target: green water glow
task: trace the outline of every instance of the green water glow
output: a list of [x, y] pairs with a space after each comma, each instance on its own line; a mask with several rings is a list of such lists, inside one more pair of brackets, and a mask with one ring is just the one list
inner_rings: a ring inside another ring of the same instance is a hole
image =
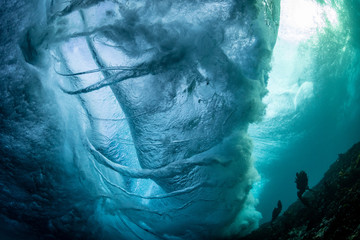
[[262, 180], [253, 189], [255, 196], [259, 196], [260, 202], [258, 208], [263, 214], [263, 221], [269, 221], [273, 207], [280, 198], [286, 207], [296, 199], [296, 191], [294, 183], [295, 172], [304, 169], [310, 174], [310, 186], [316, 184], [330, 165], [336, 158], [338, 153], [343, 152], [360, 139], [360, 48], [359, 28], [360, 24], [360, 1], [317, 1], [305, 0], [299, 1], [283, 0], [281, 4], [281, 17], [278, 37], [273, 55], [272, 68], [268, 85], [268, 93], [263, 101], [268, 105], [264, 121], [251, 127], [250, 132], [254, 139], [255, 150], [254, 154], [257, 161], [257, 168], [262, 176]]

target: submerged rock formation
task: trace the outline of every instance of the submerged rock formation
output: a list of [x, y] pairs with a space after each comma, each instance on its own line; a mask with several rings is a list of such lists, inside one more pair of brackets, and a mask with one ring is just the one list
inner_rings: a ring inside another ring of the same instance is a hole
[[299, 200], [294, 203], [280, 216], [273, 223], [273, 227], [268, 223], [263, 224], [260, 228], [249, 235], [241, 239], [245, 240], [266, 239], [275, 239], [279, 240], [284, 239], [324, 239], [328, 240], [335, 239], [360, 239], [360, 206], [359, 202], [360, 198], [360, 141], [344, 154], [340, 154], [336, 161], [325, 174], [323, 178], [313, 189], [315, 191], [305, 193], [304, 197], [309, 201], [310, 207], [304, 206]]

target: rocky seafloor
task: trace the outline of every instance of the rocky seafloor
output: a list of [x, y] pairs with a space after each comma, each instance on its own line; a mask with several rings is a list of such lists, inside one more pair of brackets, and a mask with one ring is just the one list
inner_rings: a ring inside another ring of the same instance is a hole
[[320, 239], [333, 240], [360, 239], [360, 142], [351, 147], [345, 154], [339, 154], [338, 159], [330, 167], [320, 182], [305, 193], [303, 198], [307, 206], [305, 206], [299, 199], [294, 203], [282, 214], [271, 223], [264, 223], [261, 227], [250, 234], [240, 239], [245, 240], [268, 240], [272, 239], [276, 240], [289, 239]]

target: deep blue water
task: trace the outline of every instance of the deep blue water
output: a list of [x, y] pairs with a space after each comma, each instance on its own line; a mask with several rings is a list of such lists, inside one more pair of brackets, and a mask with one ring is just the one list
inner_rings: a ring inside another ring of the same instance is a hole
[[283, 201], [283, 210], [296, 199], [295, 174], [304, 169], [308, 174], [310, 187], [317, 183], [333, 161], [360, 139], [360, 0], [324, 0], [242, 1], [92, 1], [66, 1], [15, 0], [1, 2], [0, 7], [0, 208], [0, 232], [9, 239], [193, 239], [243, 235], [258, 227], [259, 223], [269, 221], [278, 200]]

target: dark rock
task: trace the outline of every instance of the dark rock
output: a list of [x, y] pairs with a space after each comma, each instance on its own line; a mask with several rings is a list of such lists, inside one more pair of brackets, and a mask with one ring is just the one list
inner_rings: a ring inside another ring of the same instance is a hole
[[254, 231], [250, 234], [240, 239], [247, 240], [260, 240], [317, 239], [331, 240], [344, 239], [360, 239], [360, 155], [360, 141], [344, 154], [339, 154], [339, 158], [332, 164], [330, 168], [325, 174], [323, 179], [315, 186], [311, 192], [307, 191], [304, 196], [307, 200], [310, 207], [304, 206], [299, 200], [294, 203], [285, 211], [283, 215], [278, 217], [276, 222], [273, 222], [273, 227], [268, 223], [261, 225], [260, 228]]

